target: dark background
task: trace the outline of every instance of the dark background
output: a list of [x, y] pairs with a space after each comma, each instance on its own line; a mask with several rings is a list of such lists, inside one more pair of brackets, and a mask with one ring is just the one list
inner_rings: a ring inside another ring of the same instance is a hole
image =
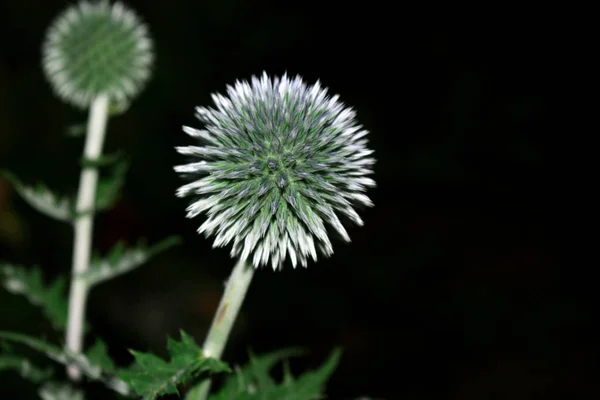
[[[306, 269], [257, 272], [224, 358], [230, 362], [245, 363], [248, 346], [260, 353], [290, 346], [305, 346], [311, 354], [291, 364], [296, 372], [317, 366], [337, 344], [345, 348], [341, 365], [327, 387], [330, 399], [352, 399], [364, 394], [387, 399], [510, 399], [597, 398], [600, 394], [594, 368], [594, 339], [587, 335], [592, 309], [577, 293], [577, 283], [559, 267], [561, 246], [556, 180], [561, 148], [551, 134], [556, 117], [547, 107], [557, 88], [560, 28], [535, 16], [523, 16], [520, 10], [418, 10], [410, 5], [396, 8], [371, 2], [357, 6], [347, 3], [218, 0], [212, 1], [127, 2], [147, 21], [155, 42], [157, 58], [153, 79], [128, 112], [109, 121], [106, 152], [124, 148], [133, 161], [122, 198], [114, 210], [98, 215], [95, 231], [95, 248], [104, 253], [121, 238], [132, 244], [143, 236], [152, 243], [172, 234], [183, 235], [185, 243], [157, 257], [140, 269], [94, 289], [89, 300], [89, 317], [95, 333], [108, 341], [112, 354], [124, 364], [130, 361], [126, 348], [155, 351], [164, 356], [166, 337], [184, 329], [201, 342], [217, 305], [224, 281], [233, 264], [227, 249], [211, 250], [212, 241], [194, 233], [201, 220], [185, 220], [186, 201], [173, 196], [181, 182], [172, 167], [182, 161], [172, 147], [191, 143], [180, 125], [199, 126], [193, 116], [194, 106], [210, 104], [210, 94], [254, 74], [301, 74], [308, 83], [321, 82], [357, 110], [359, 120], [370, 132], [370, 143], [377, 159], [374, 178], [379, 186], [369, 193], [376, 207], [362, 211], [365, 227], [349, 227], [352, 244], [335, 243], [335, 255]], [[0, 168], [9, 168], [29, 183], [43, 181], [65, 194], [77, 188], [82, 140], [64, 135], [68, 125], [84, 122], [87, 116], [54, 98], [40, 68], [40, 47], [46, 27], [68, 2], [55, 0], [0, 1]], [[42, 265], [48, 279], [69, 270], [72, 228], [38, 214], [22, 201], [5, 181], [0, 181], [0, 260], [26, 265]], [[38, 312], [22, 299], [0, 290], [0, 329], [22, 331], [59, 340]], [[2, 374], [0, 389], [11, 398], [25, 398], [15, 374]]]

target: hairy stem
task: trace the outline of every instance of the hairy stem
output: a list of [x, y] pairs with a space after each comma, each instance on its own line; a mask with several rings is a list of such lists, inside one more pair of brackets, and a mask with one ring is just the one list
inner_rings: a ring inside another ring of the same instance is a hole
[[[83, 331], [86, 301], [89, 288], [80, 275], [88, 269], [92, 244], [93, 216], [98, 178], [98, 172], [97, 167], [86, 165], [81, 173], [76, 208], [76, 215], [74, 225], [74, 244], [72, 266], [72, 277], [69, 298], [69, 306], [66, 336], [66, 346], [71, 352], [78, 353], [82, 351]], [[108, 115], [109, 100], [107, 95], [101, 94], [94, 99], [90, 108], [84, 154], [86, 160], [97, 160], [102, 152]], [[75, 367], [71, 365], [68, 369], [68, 376], [75, 381], [80, 379], [82, 373]]]
[[[212, 357], [218, 359], [221, 357], [226, 343], [250, 284], [254, 273], [254, 268], [240, 259], [234, 268], [227, 282], [225, 290], [203, 346], [203, 352], [205, 357]], [[195, 400], [205, 400], [209, 394], [211, 381], [206, 379], [194, 393]]]

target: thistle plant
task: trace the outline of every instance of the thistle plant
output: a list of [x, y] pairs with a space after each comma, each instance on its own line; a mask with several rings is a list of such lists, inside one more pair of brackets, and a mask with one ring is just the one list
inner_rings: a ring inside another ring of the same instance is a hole
[[[88, 110], [81, 174], [76, 198], [56, 194], [45, 185], [29, 186], [12, 173], [4, 173], [27, 203], [53, 219], [74, 225], [74, 236], [71, 274], [46, 283], [42, 269], [0, 262], [0, 286], [40, 307], [55, 333], [65, 339], [58, 343], [14, 332], [0, 332], [0, 373], [12, 369], [38, 387], [39, 398], [46, 400], [85, 400], [83, 380], [101, 383], [118, 398], [139, 398], [149, 400], [186, 391], [185, 400], [205, 400], [210, 390], [210, 374], [232, 373], [233, 369], [220, 359], [256, 269], [267, 266], [277, 270], [331, 256], [336, 240], [351, 241], [343, 220], [359, 225], [363, 223], [355, 208], [373, 205], [364, 192], [376, 184], [370, 177], [374, 161], [367, 146], [367, 131], [355, 121], [355, 113], [317, 83], [309, 86], [299, 77], [253, 77], [250, 83], [243, 81], [227, 87], [227, 96], [213, 94], [214, 108], [197, 107], [197, 117], [203, 124], [202, 130], [184, 126], [184, 131], [200, 142], [176, 149], [190, 160], [174, 169], [190, 180], [177, 191], [177, 196], [193, 198], [187, 216], [191, 218], [204, 214], [206, 219], [197, 231], [214, 237], [214, 247], [231, 245], [231, 256], [237, 259], [203, 346], [198, 346], [192, 336], [181, 330], [179, 339], [168, 339], [168, 361], [149, 353], [131, 350], [134, 360], [129, 366], [117, 366], [109, 356], [105, 342], [95, 335], [86, 318], [86, 302], [91, 288], [138, 268], [155, 255], [179, 243], [175, 236], [149, 246], [142, 242], [130, 249], [119, 241], [107, 254], [92, 256], [94, 214], [110, 209], [119, 198], [128, 164], [124, 159], [103, 153], [108, 118], [126, 111], [151, 76], [154, 54], [148, 28], [132, 10], [118, 2], [82, 0], [63, 11], [49, 27], [42, 48], [43, 71], [57, 97], [80, 110]], [[211, 400], [312, 400], [323, 397], [324, 385], [341, 358], [337, 348], [320, 368], [295, 378], [285, 364], [283, 382], [276, 382], [270, 375], [273, 366], [299, 354], [294, 348], [261, 355], [251, 355], [249, 365], [237, 368]], [[66, 380], [51, 366], [37, 364], [15, 350], [24, 346], [41, 353], [68, 370]], [[84, 338], [94, 334], [94, 344], [84, 349]]]
[[[72, 267], [68, 300], [63, 297], [66, 279], [61, 277], [46, 286], [41, 269], [0, 264], [0, 275], [3, 279], [2, 284], [8, 291], [26, 296], [32, 303], [41, 307], [55, 329], [65, 335], [64, 349], [57, 348], [42, 341], [22, 335], [3, 332], [0, 338], [24, 344], [45, 353], [51, 358], [68, 366], [68, 376], [75, 382], [85, 375], [90, 379], [100, 380], [102, 376], [101, 366], [111, 370], [109, 360], [101, 341], [91, 350], [93, 354], [84, 355], [82, 346], [85, 329], [85, 306], [90, 289], [98, 284], [137, 268], [154, 255], [169, 248], [179, 241], [175, 236], [151, 246], [141, 243], [136, 247], [127, 250], [120, 242], [104, 257], [91, 257], [94, 214], [110, 208], [114, 204], [123, 185], [128, 162], [116, 157], [103, 157], [102, 152], [108, 118], [111, 114], [124, 112], [149, 79], [153, 60], [152, 42], [147, 29], [136, 14], [122, 3], [103, 1], [94, 2], [84, 0], [66, 9], [51, 23], [42, 46], [42, 67], [53, 91], [61, 100], [80, 109], [89, 109], [79, 186], [76, 198], [56, 195], [44, 185], [28, 186], [11, 173], [3, 173], [31, 206], [54, 219], [72, 224], [74, 228]], [[17, 368], [28, 378], [53, 375], [43, 374], [26, 359], [11, 355], [0, 354], [0, 369]], [[79, 398], [80, 394], [72, 391], [70, 387], [51, 383], [40, 388], [41, 398]], [[110, 388], [126, 395], [132, 389], [122, 380], [116, 377], [104, 381]], [[99, 167], [112, 166], [112, 174], [100, 180]]]
[[[252, 77], [251, 83], [240, 81], [227, 88], [227, 96], [213, 94], [215, 108], [197, 107], [196, 116], [204, 125], [204, 129], [183, 128], [186, 133], [199, 140], [201, 145], [178, 147], [178, 152], [191, 158], [189, 163], [175, 167], [176, 171], [195, 180], [179, 188], [176, 195], [195, 197], [187, 209], [187, 217], [192, 219], [204, 211], [208, 216], [197, 232], [215, 236], [214, 248], [232, 243], [231, 256], [240, 258], [229, 279], [214, 320], [203, 347], [206, 356], [220, 358], [229, 334], [253, 276], [254, 269], [269, 264], [274, 270], [281, 269], [288, 259], [295, 268], [298, 261], [306, 268], [308, 257], [317, 260], [317, 248], [325, 257], [333, 254], [333, 247], [327, 231], [328, 227], [346, 241], [351, 240], [339, 217], [346, 217], [358, 225], [364, 223], [354, 208], [355, 204], [372, 207], [372, 201], [363, 193], [376, 183], [368, 176], [375, 161], [367, 147], [367, 131], [355, 121], [355, 112], [341, 103], [338, 95], [330, 96], [319, 82], [309, 87], [299, 76], [292, 79], [285, 76], [271, 78], [264, 72], [261, 78]], [[204, 383], [198, 398], [203, 399], [209, 390], [209, 383]]]
[[[77, 200], [73, 260], [73, 281], [71, 285], [66, 341], [67, 347], [76, 354], [81, 351], [87, 287], [81, 275], [85, 273], [89, 264], [92, 239], [94, 201], [98, 176], [97, 168], [93, 165], [101, 156], [110, 103], [123, 107], [137, 94], [149, 76], [153, 57], [152, 44], [145, 27], [135, 13], [120, 3], [111, 4], [105, 1], [95, 3], [84, 1], [70, 7], [56, 18], [48, 30], [43, 49], [43, 63], [44, 71], [56, 94], [64, 100], [77, 106], [90, 109], [84, 154], [84, 158], [92, 163], [82, 169]], [[69, 372], [73, 379], [80, 377], [77, 368], [71, 368]]]

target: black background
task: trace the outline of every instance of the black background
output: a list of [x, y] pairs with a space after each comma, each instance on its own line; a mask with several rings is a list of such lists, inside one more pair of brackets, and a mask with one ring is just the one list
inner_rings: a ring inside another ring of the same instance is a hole
[[[345, 349], [341, 364], [328, 386], [329, 399], [352, 399], [364, 394], [387, 399], [512, 399], [597, 398], [599, 393], [594, 371], [593, 341], [585, 334], [593, 309], [576, 292], [576, 284], [560, 267], [561, 245], [556, 180], [561, 148], [551, 133], [557, 119], [548, 106], [557, 89], [562, 29], [539, 16], [524, 16], [521, 9], [423, 9], [395, 4], [219, 0], [213, 1], [128, 2], [147, 22], [155, 42], [157, 62], [152, 80], [128, 112], [109, 121], [106, 152], [124, 148], [132, 162], [122, 199], [112, 211], [98, 215], [95, 231], [95, 248], [103, 253], [121, 239], [133, 244], [142, 236], [152, 243], [172, 234], [183, 235], [185, 243], [155, 258], [143, 268], [94, 289], [89, 302], [89, 317], [95, 334], [108, 340], [111, 353], [122, 363], [130, 362], [126, 347], [165, 354], [166, 337], [184, 329], [201, 342], [218, 303], [224, 281], [233, 263], [226, 249], [211, 250], [212, 241], [194, 233], [201, 220], [185, 220], [186, 201], [173, 196], [182, 183], [172, 168], [183, 161], [172, 148], [192, 142], [181, 130], [182, 125], [196, 126], [194, 106], [210, 104], [210, 92], [223, 92], [225, 85], [260, 73], [302, 75], [308, 83], [320, 81], [358, 112], [358, 119], [370, 132], [370, 147], [375, 150], [377, 188], [369, 193], [376, 207], [362, 211], [365, 227], [349, 227], [352, 244], [334, 243], [335, 256], [296, 270], [257, 272], [224, 358], [230, 362], [245, 363], [247, 347], [259, 353], [290, 346], [307, 347], [309, 355], [292, 363], [294, 372], [317, 366], [337, 344]], [[43, 181], [62, 193], [72, 193], [77, 185], [81, 140], [63, 134], [70, 124], [85, 122], [86, 116], [55, 99], [40, 68], [40, 47], [46, 27], [68, 2], [24, 0], [0, 3], [0, 167], [14, 171], [27, 182]], [[72, 234], [70, 227], [40, 216], [21, 200], [5, 181], [0, 181], [0, 260], [43, 267], [48, 279], [69, 270]], [[27, 301], [0, 291], [0, 330], [22, 331], [61, 340]], [[30, 392], [10, 373], [2, 373], [0, 389], [10, 398], [25, 398]]]

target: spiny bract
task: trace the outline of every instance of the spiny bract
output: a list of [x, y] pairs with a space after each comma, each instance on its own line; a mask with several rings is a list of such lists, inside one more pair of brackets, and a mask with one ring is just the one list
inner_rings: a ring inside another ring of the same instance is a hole
[[203, 141], [202, 146], [177, 147], [178, 152], [198, 160], [175, 168], [177, 172], [190, 175], [197, 180], [178, 188], [178, 197], [193, 195], [197, 197], [187, 209], [187, 218], [193, 218], [205, 210], [208, 218], [197, 231], [208, 235], [216, 233], [214, 247], [224, 246], [233, 240], [232, 257], [251, 258], [255, 267], [270, 263], [274, 269], [280, 268], [288, 255], [294, 267], [299, 262], [306, 267], [308, 255], [317, 260], [316, 246], [326, 257], [333, 253], [325, 221], [347, 241], [351, 241], [337, 214], [343, 215], [362, 226], [362, 220], [353, 208], [354, 202], [372, 207], [372, 202], [364, 193], [366, 188], [375, 186], [375, 182], [368, 176], [375, 161], [366, 145], [367, 131], [355, 122], [355, 112], [338, 101], [338, 96], [329, 97], [326, 88], [321, 87], [319, 82], [311, 86], [306, 85], [299, 76], [291, 79], [286, 76], [272, 79], [265, 72], [261, 79], [252, 76], [251, 84], [245, 81], [237, 81], [234, 87], [227, 86], [228, 97], [212, 94], [216, 109], [197, 106], [197, 118], [206, 125], [204, 130], [183, 127], [186, 133]]
[[43, 65], [44, 71], [57, 95], [66, 101], [82, 108], [86, 108], [95, 96], [105, 92], [117, 107], [125, 107], [128, 103], [141, 89], [149, 77], [151, 65], [153, 61], [152, 44], [146, 27], [133, 12], [118, 2], [111, 5], [108, 1], [90, 2], [84, 0], [70, 7], [56, 18], [48, 30], [43, 47]]

